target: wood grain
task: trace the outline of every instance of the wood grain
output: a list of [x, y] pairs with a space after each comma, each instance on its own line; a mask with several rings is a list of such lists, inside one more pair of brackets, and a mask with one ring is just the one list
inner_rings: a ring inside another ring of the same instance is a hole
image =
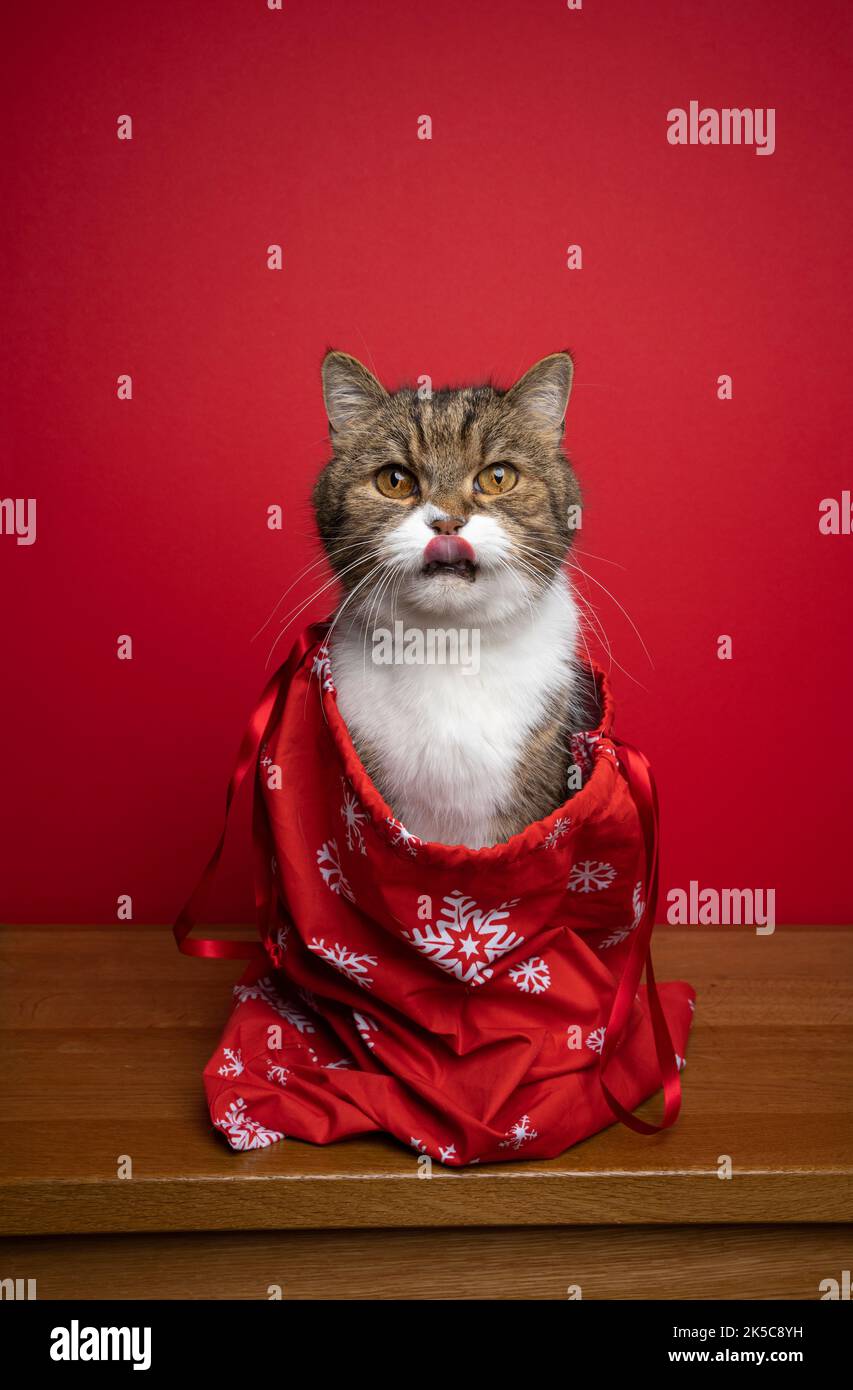
[[[645, 1140], [616, 1125], [548, 1163], [510, 1163], [457, 1172], [436, 1167], [431, 1181], [419, 1180], [413, 1157], [393, 1141], [375, 1136], [322, 1148], [290, 1140], [263, 1151], [234, 1155], [212, 1131], [206, 1116], [200, 1074], [224, 1022], [239, 964], [181, 958], [164, 928], [5, 928], [0, 935], [0, 1101], [7, 1128], [0, 1164], [0, 1232], [10, 1235], [115, 1232], [320, 1230], [378, 1228], [598, 1226], [846, 1223], [853, 1209], [853, 987], [853, 931], [833, 929], [781, 929], [768, 938], [744, 930], [661, 929], [656, 936], [657, 977], [690, 979], [700, 998], [684, 1074], [684, 1114], [673, 1132]], [[134, 1160], [132, 1181], [117, 1179], [117, 1160], [126, 1153]], [[735, 1177], [721, 1182], [716, 1167], [722, 1154], [731, 1155]]]
[[566, 1299], [569, 1286], [579, 1286], [583, 1299], [817, 1299], [820, 1281], [851, 1267], [851, 1231], [844, 1226], [798, 1226], [781, 1228], [753, 1227], [558, 1228], [495, 1228], [406, 1231], [390, 1230], [70, 1237], [0, 1241], [0, 1270], [4, 1277], [36, 1278], [38, 1299], [268, 1299], [277, 1285], [283, 1300]]

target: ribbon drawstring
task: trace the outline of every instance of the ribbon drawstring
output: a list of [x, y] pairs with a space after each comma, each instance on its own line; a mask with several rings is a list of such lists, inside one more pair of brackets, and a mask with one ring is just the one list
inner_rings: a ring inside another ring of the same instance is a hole
[[[225, 959], [252, 959], [265, 954], [261, 942], [208, 938], [194, 938], [189, 934], [200, 921], [225, 843], [231, 806], [236, 795], [249, 772], [255, 773], [260, 749], [281, 693], [286, 691], [291, 679], [308, 652], [316, 645], [318, 634], [326, 630], [315, 626], [302, 633], [288, 657], [268, 682], [251, 716], [240, 746], [235, 767], [227, 787], [224, 825], [218, 842], [195, 888], [174, 923], [173, 931], [179, 950], [185, 954], [197, 957]], [[256, 873], [256, 904], [260, 915], [265, 902]]]
[[[599, 1079], [605, 1099], [616, 1117], [635, 1132], [650, 1135], [671, 1127], [677, 1119], [681, 1104], [681, 1089], [674, 1049], [655, 980], [650, 947], [658, 894], [658, 860], [659, 810], [656, 789], [650, 765], [644, 754], [629, 744], [614, 738], [619, 763], [638, 811], [646, 853], [647, 883], [646, 902], [639, 922], [634, 930], [631, 947], [613, 1002], [599, 1059]], [[647, 997], [656, 1053], [664, 1094], [664, 1110], [660, 1124], [643, 1121], [627, 1110], [611, 1092], [604, 1079], [604, 1071], [608, 1062], [617, 1052], [626, 1031], [645, 964]]]

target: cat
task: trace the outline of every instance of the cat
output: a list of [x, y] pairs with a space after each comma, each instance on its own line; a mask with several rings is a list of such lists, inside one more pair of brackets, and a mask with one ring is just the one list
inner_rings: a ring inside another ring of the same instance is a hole
[[[315, 483], [313, 501], [320, 538], [345, 593], [332, 624], [329, 647], [339, 708], [365, 769], [400, 823], [421, 840], [478, 848], [501, 843], [561, 805], [569, 797], [570, 734], [588, 726], [594, 688], [577, 654], [580, 616], [564, 567], [572, 542], [582, 494], [573, 468], [561, 447], [573, 376], [573, 358], [565, 351], [541, 359], [506, 392], [491, 385], [436, 390], [426, 397], [408, 387], [389, 393], [361, 362], [331, 349], [322, 362], [322, 384], [333, 455]], [[407, 634], [462, 628], [479, 634], [479, 667], [475, 672], [457, 664], [384, 664], [373, 660], [373, 634], [402, 622]]]

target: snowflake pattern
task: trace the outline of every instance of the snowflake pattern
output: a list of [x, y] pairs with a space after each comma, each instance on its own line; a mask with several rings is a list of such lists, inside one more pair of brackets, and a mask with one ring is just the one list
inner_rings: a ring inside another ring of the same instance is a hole
[[677, 1068], [678, 1072], [679, 1071], [683, 1070], [686, 1065], [686, 1060], [677, 1054], [674, 1054]]
[[267, 941], [267, 947], [276, 965], [281, 965], [282, 957], [288, 948], [288, 938], [292, 929], [288, 921], [273, 929]]
[[367, 974], [368, 967], [375, 967], [378, 963], [377, 957], [355, 952], [338, 942], [326, 945], [324, 939], [313, 938], [308, 944], [309, 949], [321, 955], [328, 963], [354, 983], [365, 989], [370, 989], [374, 983], [373, 978]]
[[269, 977], [263, 977], [251, 983], [234, 985], [233, 996], [241, 1003], [257, 1001], [265, 1003], [301, 1033], [315, 1033], [315, 1025], [289, 1000], [284, 1000]]
[[572, 734], [570, 738], [570, 746], [573, 762], [580, 768], [582, 784], [586, 781], [592, 770], [593, 760], [588, 733], [581, 731]]
[[378, 1025], [374, 1019], [369, 1016], [353, 1010], [353, 1017], [358, 1033], [367, 1047], [372, 1050], [375, 1048], [375, 1043], [370, 1033], [379, 1031]]
[[581, 731], [570, 735], [570, 746], [573, 760], [581, 769], [583, 783], [593, 770], [597, 751], [617, 761], [616, 751], [611, 740], [599, 732]]
[[642, 896], [643, 892], [643, 882], [638, 882], [635, 886], [632, 897], [632, 903], [634, 915], [632, 922], [628, 925], [613, 932], [601, 942], [598, 948], [601, 951], [620, 944], [634, 931], [641, 922], [645, 908], [645, 903]]
[[510, 968], [508, 972], [509, 977], [520, 991], [527, 993], [539, 994], [547, 991], [551, 983], [550, 971], [548, 965], [541, 957], [533, 956], [516, 967]]
[[341, 867], [339, 850], [335, 839], [330, 839], [321, 846], [317, 853], [317, 862], [320, 872], [330, 891], [354, 903], [355, 899], [352, 889]]
[[365, 839], [361, 826], [367, 823], [368, 817], [361, 807], [350, 784], [346, 778], [342, 776], [343, 803], [341, 807], [341, 816], [345, 825], [345, 835], [347, 847], [350, 851], [358, 850], [362, 855], [366, 855], [367, 851]]
[[312, 664], [312, 674], [317, 676], [321, 683], [323, 690], [334, 693], [335, 688], [331, 672], [331, 661], [328, 647], [324, 642], [318, 649]]
[[412, 857], [416, 857], [418, 848], [423, 843], [420, 839], [406, 828], [398, 819], [392, 816], [388, 816], [385, 821], [389, 827], [392, 845], [404, 847]]
[[[510, 919], [519, 899], [508, 900], [488, 910], [459, 890], [445, 896], [436, 919], [404, 933], [406, 939], [440, 968], [467, 985], [481, 985], [494, 976], [494, 963], [524, 942], [524, 937], [511, 929]], [[216, 1123], [235, 1150], [262, 1149], [286, 1137], [252, 1118], [242, 1097], [236, 1098]], [[376, 957], [315, 936], [307, 946], [359, 987], [368, 991], [375, 982], [369, 970], [379, 965]], [[303, 1034], [317, 1031], [307, 1016], [280, 995], [271, 978], [264, 977], [252, 983], [233, 987], [237, 1002], [262, 1001]], [[343, 799], [340, 809], [346, 846], [351, 853], [368, 853], [363, 829], [370, 822], [347, 778], [341, 777]], [[354, 904], [355, 896], [343, 868], [337, 840], [331, 837], [316, 851], [317, 868], [330, 891]], [[568, 890], [587, 894], [608, 889], [618, 876], [611, 863], [588, 859], [572, 864]], [[521, 992], [534, 995], [546, 992], [552, 983], [549, 965], [540, 956], [532, 956], [507, 971], [510, 979]], [[498, 1148], [517, 1150], [539, 1137], [527, 1113], [510, 1126]], [[642, 883], [636, 883], [633, 894], [634, 921], [612, 933], [599, 945], [599, 951], [621, 943], [638, 927], [645, 908]], [[587, 777], [592, 769], [600, 735], [581, 734], [572, 736], [572, 753]], [[390, 842], [415, 858], [422, 841], [393, 816], [386, 817]], [[246, 1071], [240, 1049], [223, 1048], [219, 1076], [237, 1078]], [[314, 658], [313, 673], [320, 678], [324, 690], [334, 692], [328, 648], [323, 644]], [[373, 1018], [352, 1010], [354, 1024], [365, 1046], [372, 1050], [379, 1027]], [[570, 830], [571, 818], [562, 816], [555, 820], [541, 847], [554, 850]], [[285, 1088], [290, 1070], [267, 1057], [266, 1080]], [[598, 1055], [603, 1051], [606, 1027], [593, 1028], [584, 1040], [587, 1048]], [[459, 1163], [456, 1146], [452, 1142], [432, 1148], [440, 1163]], [[286, 922], [271, 933], [271, 940], [282, 954], [286, 951], [291, 925]], [[323, 1064], [326, 1069], [345, 1069], [356, 1065], [350, 1057]], [[428, 1154], [426, 1141], [412, 1137], [410, 1142], [417, 1154]], [[260, 761], [265, 768], [272, 761], [264, 744]], [[615, 750], [603, 740], [601, 751], [615, 756]], [[682, 1071], [686, 1060], [675, 1054], [677, 1069]], [[692, 1012], [696, 1001], [687, 1000]]]
[[523, 1145], [538, 1137], [538, 1132], [532, 1129], [529, 1115], [525, 1114], [509, 1128], [504, 1139], [499, 1144], [500, 1149], [510, 1147], [516, 1150], [520, 1149]]
[[571, 890], [586, 893], [606, 889], [612, 883], [616, 876], [616, 872], [612, 865], [604, 862], [587, 859], [578, 863], [573, 864], [567, 887]]
[[[455, 1144], [451, 1143], [443, 1146], [439, 1144], [436, 1148], [436, 1159], [442, 1163], [454, 1163], [458, 1164], [459, 1160]], [[419, 1156], [424, 1155], [430, 1156], [428, 1144], [421, 1139], [412, 1136], [409, 1142]]]
[[232, 1050], [231, 1048], [223, 1047], [224, 1064], [218, 1068], [218, 1074], [225, 1077], [239, 1077], [244, 1071], [241, 1049]]
[[404, 933], [405, 937], [438, 966], [466, 984], [481, 985], [493, 976], [492, 963], [522, 943], [525, 939], [508, 928], [509, 909], [517, 905], [518, 899], [506, 901], [496, 908], [485, 911], [471, 898], [458, 891], [444, 897], [442, 911], [436, 922]]
[[554, 823], [552, 828], [544, 839], [542, 849], [554, 849], [560, 840], [569, 830], [571, 823], [571, 819], [567, 817], [559, 817]]
[[246, 1101], [242, 1098], [237, 1098], [228, 1107], [223, 1118], [215, 1121], [215, 1125], [224, 1132], [231, 1147], [237, 1150], [247, 1150], [267, 1147], [285, 1138], [283, 1133], [268, 1129], [259, 1122], [251, 1118], [246, 1111]]

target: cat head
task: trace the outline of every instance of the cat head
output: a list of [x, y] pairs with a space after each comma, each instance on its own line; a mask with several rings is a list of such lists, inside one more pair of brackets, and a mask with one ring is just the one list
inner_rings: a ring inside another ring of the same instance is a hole
[[522, 611], [556, 579], [570, 548], [580, 500], [579, 484], [561, 445], [573, 373], [572, 357], [564, 351], [539, 360], [509, 391], [487, 385], [422, 392], [408, 387], [389, 393], [356, 358], [331, 350], [322, 363], [322, 383], [333, 454], [316, 483], [313, 496], [319, 532], [331, 563], [348, 594], [350, 611], [377, 612], [383, 597], [419, 617], [476, 621], [500, 621]]

